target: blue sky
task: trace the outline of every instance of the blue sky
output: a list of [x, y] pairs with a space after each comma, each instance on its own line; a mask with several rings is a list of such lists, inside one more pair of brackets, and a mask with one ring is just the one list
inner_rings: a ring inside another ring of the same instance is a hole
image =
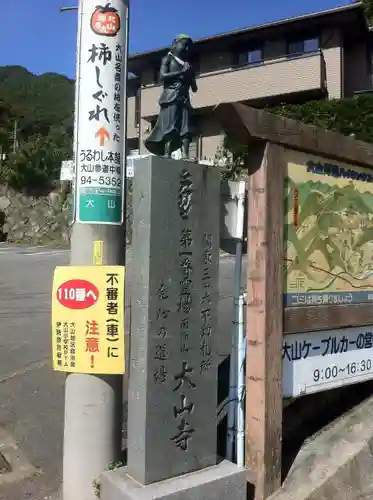
[[[168, 45], [176, 34], [183, 32], [197, 38], [261, 23], [348, 4], [350, 0], [262, 0], [258, 1], [246, 0], [181, 0], [131, 0], [131, 17], [130, 52], [137, 52]], [[0, 53], [0, 65], [22, 65], [34, 73], [57, 72], [74, 78], [75, 71], [77, 15], [74, 11], [61, 14], [58, 7], [77, 5], [77, 0], [1, 0]]]

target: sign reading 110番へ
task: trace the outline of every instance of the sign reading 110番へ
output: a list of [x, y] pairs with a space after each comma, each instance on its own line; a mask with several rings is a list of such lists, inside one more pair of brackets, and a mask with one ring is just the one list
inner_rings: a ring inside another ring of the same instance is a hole
[[97, 5], [97, 0], [83, 0], [81, 4], [82, 14], [81, 18], [80, 61], [78, 68], [79, 86], [77, 94], [76, 177], [75, 198], [75, 220], [82, 223], [121, 224], [123, 220], [125, 166], [125, 108], [127, 61], [127, 32], [128, 4], [122, 0], [113, 0], [102, 5]]
[[55, 370], [74, 373], [120, 374], [125, 373], [124, 318], [124, 266], [61, 266], [56, 268], [54, 275], [52, 298], [52, 330], [53, 366]]

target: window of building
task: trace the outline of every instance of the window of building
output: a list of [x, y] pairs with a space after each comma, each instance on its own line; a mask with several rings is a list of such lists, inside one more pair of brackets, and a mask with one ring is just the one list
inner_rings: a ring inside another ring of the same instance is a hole
[[160, 83], [160, 65], [157, 65], [153, 67], [153, 77], [152, 79], [154, 84], [156, 84]]
[[292, 40], [288, 42], [288, 55], [291, 56], [307, 53], [317, 52], [319, 49], [319, 37], [311, 37], [313, 38], [300, 39]]
[[194, 136], [191, 141], [189, 151], [189, 155], [191, 159], [199, 160], [199, 149], [200, 140], [199, 136]]
[[[159, 84], [160, 82], [160, 64], [158, 64], [152, 67], [152, 83], [155, 84]], [[196, 75], [200, 74], [200, 60], [198, 56], [197, 57], [193, 57], [193, 58], [190, 62]]]
[[238, 52], [236, 55], [236, 64], [239, 66], [255, 65], [260, 64], [263, 62], [263, 52], [261, 48], [254, 48], [252, 49]]
[[313, 38], [312, 38], [304, 40], [304, 52], [306, 53], [313, 52], [317, 52], [319, 49], [320, 48], [319, 43], [319, 38], [317, 37]]
[[198, 76], [200, 73], [200, 57], [198, 56], [194, 56], [190, 62], [191, 66], [192, 65], [195, 75]]

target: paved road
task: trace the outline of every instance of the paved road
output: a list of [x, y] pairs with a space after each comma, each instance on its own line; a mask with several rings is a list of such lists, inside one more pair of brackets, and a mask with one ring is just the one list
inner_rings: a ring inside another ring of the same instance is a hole
[[[3, 432], [18, 445], [26, 460], [38, 471], [32, 478], [5, 485], [2, 479], [0, 461], [0, 500], [19, 500], [28, 499], [37, 500], [54, 498], [53, 494], [59, 488], [61, 477], [62, 438], [63, 420], [63, 394], [64, 376], [51, 370], [50, 355], [51, 350], [50, 333], [50, 295], [53, 271], [56, 265], [68, 264], [69, 254], [67, 250], [51, 250], [38, 247], [30, 248], [0, 244], [0, 441]], [[222, 257], [220, 269], [219, 352], [223, 359], [228, 353], [230, 348], [231, 300], [230, 296], [232, 285], [233, 263], [231, 258]]]

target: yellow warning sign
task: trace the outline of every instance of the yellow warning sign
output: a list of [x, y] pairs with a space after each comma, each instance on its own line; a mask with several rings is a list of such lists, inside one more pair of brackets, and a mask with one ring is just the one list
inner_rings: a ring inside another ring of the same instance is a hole
[[53, 366], [54, 370], [75, 373], [118, 374], [125, 374], [124, 310], [125, 269], [121, 266], [63, 266], [55, 268], [52, 297], [52, 334]]

